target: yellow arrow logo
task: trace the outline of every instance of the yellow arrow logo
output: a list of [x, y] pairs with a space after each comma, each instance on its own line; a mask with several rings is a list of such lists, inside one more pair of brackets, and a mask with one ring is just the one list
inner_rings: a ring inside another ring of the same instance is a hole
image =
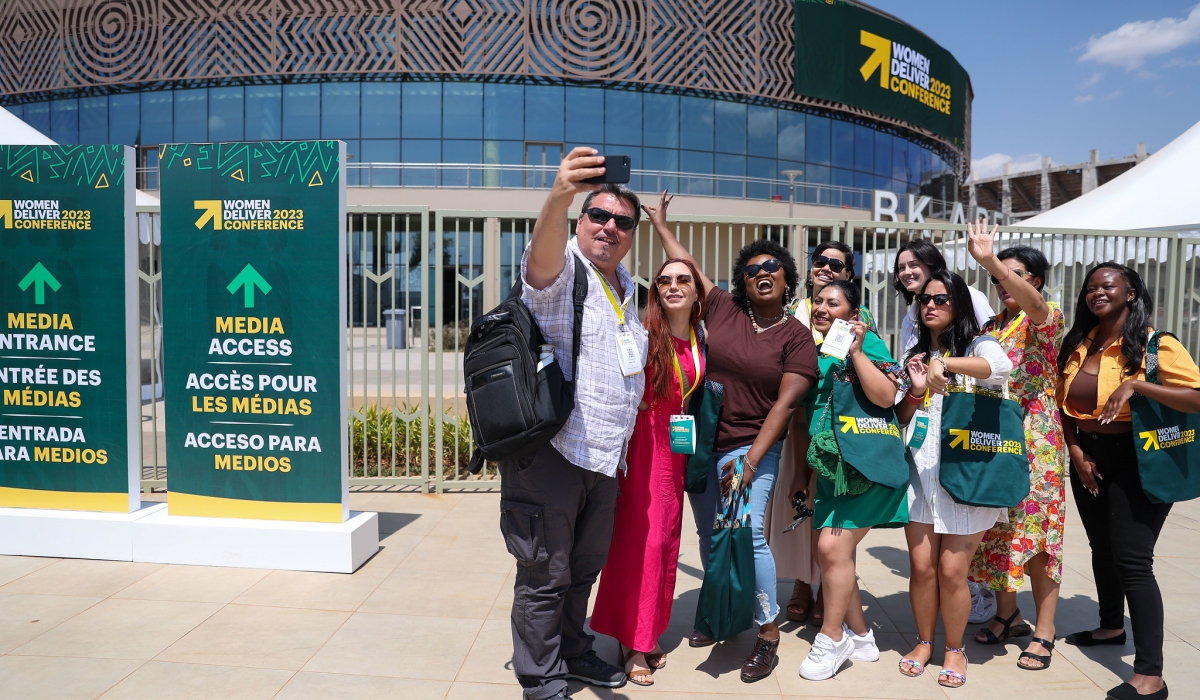
[[202, 228], [207, 222], [211, 220], [214, 226], [214, 230], [222, 230], [221, 200], [194, 200], [194, 209], [200, 210], [204, 210], [204, 214], [196, 221], [195, 225], [198, 229]]
[[1146, 431], [1139, 433], [1139, 437], [1147, 440], [1143, 446], [1143, 451], [1149, 451], [1152, 445], [1154, 450], [1159, 450], [1160, 448], [1156, 431]]
[[955, 438], [951, 442], [950, 447], [952, 448], [960, 445], [966, 450], [968, 447], [970, 431], [966, 429], [949, 429], [949, 433]]
[[880, 86], [888, 89], [888, 79], [890, 75], [890, 58], [891, 44], [890, 40], [860, 29], [860, 44], [874, 50], [860, 69], [860, 73], [863, 77], [864, 81], [868, 80], [878, 67], [880, 76]]
[[841, 431], [843, 434], [851, 431], [855, 434], [859, 433], [855, 417], [843, 416], [838, 417], [844, 424]]
[[3, 218], [5, 222], [4, 228], [8, 229], [12, 229], [12, 219], [13, 211], [12, 200], [0, 200], [0, 218]]

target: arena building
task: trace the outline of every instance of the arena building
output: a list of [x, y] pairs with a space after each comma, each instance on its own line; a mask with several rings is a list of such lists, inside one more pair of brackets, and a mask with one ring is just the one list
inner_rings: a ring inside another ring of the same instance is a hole
[[0, 8], [0, 104], [58, 143], [123, 143], [138, 147], [140, 188], [156, 190], [157, 146], [173, 142], [341, 138], [352, 157], [347, 183], [359, 191], [350, 202], [413, 203], [413, 188], [478, 188], [504, 191], [544, 187], [562, 154], [580, 143], [632, 157], [635, 190], [669, 187], [686, 195], [742, 199], [773, 216], [790, 197], [785, 171], [800, 171], [794, 201], [829, 208], [870, 210], [872, 190], [896, 192], [903, 212], [908, 194], [933, 198], [935, 207], [957, 201], [970, 162], [970, 79], [954, 58], [920, 31], [865, 4], [840, 0], [735, 0], [712, 7], [681, 0], [443, 0], [439, 2], [306, 0], [195, 2], [191, 0], [90, 0], [61, 4], [20, 0]]

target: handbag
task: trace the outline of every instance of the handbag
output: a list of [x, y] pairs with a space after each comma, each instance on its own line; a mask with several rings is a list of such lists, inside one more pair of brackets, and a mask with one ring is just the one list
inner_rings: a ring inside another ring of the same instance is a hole
[[[1200, 445], [1196, 441], [1197, 428], [1200, 428], [1200, 415], [1178, 411], [1135, 392], [1129, 401], [1138, 462], [1138, 469], [1143, 491], [1151, 501], [1158, 503], [1177, 503], [1200, 497]], [[1161, 337], [1170, 333], [1155, 332], [1148, 342], [1146, 352], [1146, 382], [1159, 384], [1158, 369], [1158, 353]]]
[[723, 395], [723, 384], [706, 379], [701, 387], [697, 388], [689, 402], [689, 414], [695, 418], [694, 428], [696, 440], [695, 452], [687, 457], [685, 470], [685, 492], [698, 494], [705, 492], [712, 454], [715, 444]]
[[951, 386], [942, 402], [940, 483], [956, 503], [979, 507], [1016, 507], [1030, 492], [1030, 464], [1026, 453], [1022, 406], [1010, 397], [1006, 380], [1000, 392], [978, 387], [972, 377], [966, 375], [963, 387]]
[[738, 457], [734, 465], [734, 486], [723, 500], [724, 507], [714, 523], [709, 558], [698, 600], [694, 629], [716, 641], [726, 640], [754, 626], [755, 586], [754, 548], [750, 518], [751, 485], [736, 489], [744, 470], [744, 457]]
[[829, 417], [829, 411], [833, 401], [833, 395], [837, 390], [837, 382], [830, 393], [817, 424], [820, 428], [811, 438], [808, 451], [806, 456], [811, 467], [821, 476], [834, 482], [834, 496], [862, 494], [870, 488], [871, 482], [860, 472], [845, 461]]
[[860, 384], [847, 382], [835, 382], [831, 396], [833, 412], [839, 424], [834, 431], [844, 460], [871, 482], [891, 488], [907, 486], [909, 479], [909, 470], [906, 459], [907, 450], [892, 407], [880, 407], [869, 400]]

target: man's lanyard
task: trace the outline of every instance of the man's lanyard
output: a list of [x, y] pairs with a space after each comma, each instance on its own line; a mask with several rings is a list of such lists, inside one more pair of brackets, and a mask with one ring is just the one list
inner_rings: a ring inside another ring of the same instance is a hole
[[632, 294], [623, 304], [619, 304], [613, 291], [607, 281], [594, 265], [591, 265], [593, 271], [601, 283], [608, 299], [617, 316], [619, 327], [624, 328], [625, 324], [625, 311], [629, 304], [633, 298]]
[[689, 388], [677, 354], [672, 345], [674, 368], [678, 378], [681, 394], [681, 411], [686, 409], [687, 399], [701, 383], [700, 368], [700, 360], [697, 337], [694, 328], [689, 328], [690, 343], [693, 362], [693, 368], [696, 375], [696, 380]]
[[1022, 327], [1023, 322], [1026, 320], [1026, 315], [1023, 309], [1017, 316], [1004, 333], [996, 336], [999, 343], [1002, 343], [1015, 332], [1018, 328]]

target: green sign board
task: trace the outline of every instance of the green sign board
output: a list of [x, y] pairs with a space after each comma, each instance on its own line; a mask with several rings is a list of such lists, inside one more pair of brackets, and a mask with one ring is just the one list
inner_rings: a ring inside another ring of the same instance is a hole
[[168, 513], [180, 515], [328, 522], [343, 522], [348, 516], [347, 398], [345, 388], [346, 274], [344, 143], [335, 141], [306, 141], [168, 145], [160, 149], [165, 404], [168, 475]]
[[844, 0], [795, 0], [795, 92], [802, 95], [842, 103], [899, 119], [944, 137], [960, 149], [964, 146], [969, 82], [968, 74], [951, 54], [918, 30], [878, 12]]
[[137, 510], [140, 499], [140, 446], [138, 340], [137, 250], [132, 148], [115, 145], [67, 146], [10, 146], [0, 146], [0, 316], [0, 386], [4, 392], [0, 413], [0, 506], [120, 512]]

